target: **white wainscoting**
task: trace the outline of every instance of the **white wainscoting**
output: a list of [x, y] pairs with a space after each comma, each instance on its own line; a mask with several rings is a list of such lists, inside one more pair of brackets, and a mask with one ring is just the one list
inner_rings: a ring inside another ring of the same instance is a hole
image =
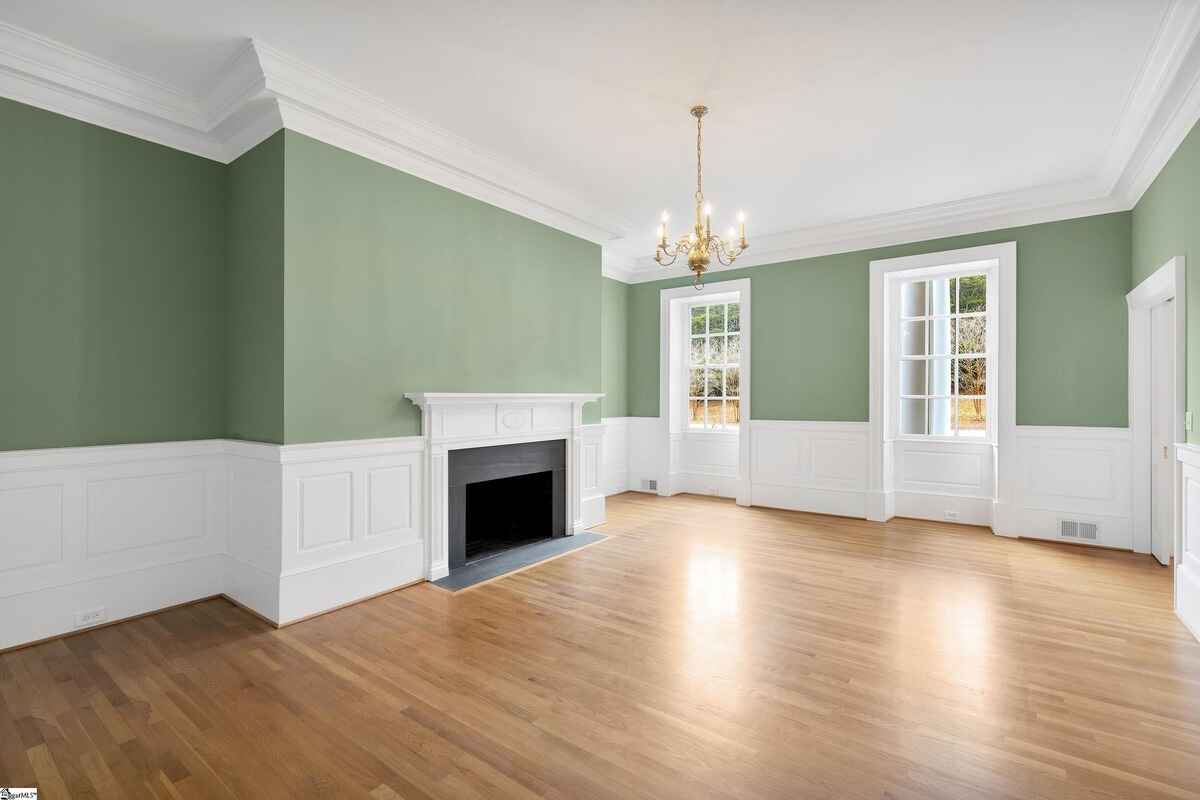
[[[275, 624], [286, 624], [424, 579], [428, 564], [425, 497], [425, 438], [411, 437], [281, 446], [254, 442], [219, 440], [0, 452], [0, 649], [222, 594]], [[605, 492], [619, 487], [607, 449], [607, 424], [581, 426], [579, 455], [583, 527], [603, 523]], [[623, 435], [614, 449], [619, 453], [628, 449]], [[519, 426], [527, 420], [514, 417], [507, 422]]]
[[425, 576], [422, 493], [424, 438], [419, 436], [348, 442], [338, 442], [281, 446], [282, 526], [277, 623], [287, 623], [421, 580]]
[[0, 649], [223, 592], [230, 505], [225, 442], [215, 441], [74, 448], [0, 453], [0, 606]]
[[907, 439], [893, 441], [894, 467], [894, 512], [899, 516], [991, 526], [995, 493], [995, 447], [988, 442], [923, 441]]
[[1090, 544], [1132, 550], [1131, 513], [1131, 448], [1129, 431], [1125, 428], [1098, 428], [1017, 426], [1017, 472], [1012, 489], [1013, 503], [996, 505], [994, 530], [1002, 535], [1065, 541], [1058, 533], [1060, 520], [1077, 520], [1098, 525], [1098, 539]]
[[601, 487], [605, 496], [609, 496], [630, 490], [629, 466], [630, 462], [630, 432], [633, 418], [623, 417], [604, 418], [600, 424], [604, 429], [601, 465]]
[[628, 449], [629, 460], [627, 472], [629, 490], [658, 493], [659, 489], [649, 489], [650, 482], [656, 482], [660, 488], [666, 486], [667, 453], [662, 451], [663, 423], [659, 417], [627, 417]]
[[580, 457], [580, 516], [582, 527], [586, 529], [603, 523], [606, 519], [605, 500], [608, 493], [604, 481], [605, 452], [608, 438], [605, 423], [580, 425], [581, 440]]
[[775, 421], [755, 420], [750, 423], [751, 447], [751, 504], [755, 505], [865, 518], [868, 464], [867, 444], [869, 431], [867, 423], [848, 422]]
[[[1059, 535], [1059, 520], [1070, 519], [1098, 524], [1098, 545], [1131, 549], [1130, 516], [1131, 467], [1129, 429], [1070, 427], [1018, 426], [1016, 440], [1018, 475], [1011, 504], [996, 505], [996, 453], [990, 443], [898, 440], [892, 443], [895, 460], [894, 506], [896, 515], [990, 526], [1001, 535], [1064, 541]], [[752, 505], [857, 517], [867, 517], [869, 424], [861, 422], [755, 420], [749, 423], [751, 442]], [[691, 483], [690, 471], [665, 475], [668, 454], [661, 451], [662, 434], [660, 418], [608, 418], [606, 444], [612, 454], [604, 469], [606, 493], [627, 489], [647, 491], [646, 481], [654, 480], [672, 490], [705, 493], [705, 488]], [[684, 461], [688, 437], [676, 436], [673, 441]], [[624, 446], [627, 462], [619, 462], [620, 447]]]
[[736, 433], [687, 431], [680, 434], [677, 441], [679, 472], [672, 476], [671, 491], [683, 492], [732, 498], [736, 497], [738, 487], [739, 437]]
[[1175, 576], [1174, 584], [1176, 613], [1193, 635], [1200, 640], [1200, 446], [1189, 444], [1176, 444], [1176, 453], [1180, 468], [1178, 472], [1180, 484], [1178, 492], [1180, 500], [1179, 529], [1176, 533], [1175, 548]]

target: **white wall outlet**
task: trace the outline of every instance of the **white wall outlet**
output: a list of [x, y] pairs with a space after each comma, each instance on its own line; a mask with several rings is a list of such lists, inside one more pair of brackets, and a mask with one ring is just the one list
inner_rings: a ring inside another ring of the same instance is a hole
[[946, 519], [948, 520], [955, 521], [959, 519], [959, 512], [954, 510], [946, 510], [944, 513]]
[[1193, 429], [1193, 414], [1191, 410], [1187, 410], [1185, 413], [1185, 431], [1191, 432]]
[[77, 612], [75, 616], [75, 627], [80, 628], [92, 626], [103, 622], [107, 619], [106, 610], [103, 606], [91, 609]]

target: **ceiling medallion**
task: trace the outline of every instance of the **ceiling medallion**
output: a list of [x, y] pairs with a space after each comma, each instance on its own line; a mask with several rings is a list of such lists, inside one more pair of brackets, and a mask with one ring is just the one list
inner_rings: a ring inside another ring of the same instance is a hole
[[695, 273], [693, 284], [697, 290], [703, 287], [703, 276], [714, 254], [722, 265], [729, 266], [748, 246], [745, 233], [745, 213], [738, 213], [739, 230], [729, 228], [728, 241], [711, 232], [711, 206], [705, 204], [702, 186], [702, 120], [709, 110], [706, 106], [698, 105], [691, 108], [691, 115], [696, 118], [697, 133], [696, 142], [696, 166], [695, 221], [693, 230], [673, 244], [668, 243], [667, 225], [670, 215], [664, 210], [658, 232], [658, 241], [655, 256], [657, 263], [665, 267], [672, 266], [680, 255], [686, 253], [689, 269]]

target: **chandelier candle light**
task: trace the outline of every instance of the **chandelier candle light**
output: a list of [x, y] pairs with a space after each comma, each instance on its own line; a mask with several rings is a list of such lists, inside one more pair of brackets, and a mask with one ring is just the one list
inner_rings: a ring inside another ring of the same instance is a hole
[[739, 230], [729, 229], [728, 242], [711, 231], [711, 206], [705, 204], [702, 186], [702, 120], [709, 110], [706, 106], [698, 105], [691, 109], [691, 115], [696, 118], [697, 133], [696, 142], [696, 168], [695, 217], [694, 229], [673, 244], [669, 244], [667, 226], [669, 215], [664, 210], [658, 232], [658, 241], [655, 256], [657, 263], [665, 267], [673, 265], [681, 254], [686, 253], [689, 269], [696, 274], [693, 283], [697, 290], [703, 287], [703, 276], [714, 254], [721, 264], [728, 266], [748, 247], [745, 230], [745, 213], [738, 213]]

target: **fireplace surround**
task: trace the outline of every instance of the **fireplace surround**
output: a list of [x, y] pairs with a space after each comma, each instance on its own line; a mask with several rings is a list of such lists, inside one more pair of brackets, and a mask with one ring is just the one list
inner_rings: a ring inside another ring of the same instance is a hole
[[583, 406], [604, 396], [600, 393], [500, 393], [496, 394], [423, 392], [404, 395], [422, 410], [422, 434], [425, 441], [424, 491], [427, 539], [426, 555], [427, 579], [436, 580], [448, 575], [451, 565], [451, 452], [535, 442], [558, 442], [562, 450], [563, 500], [556, 512], [556, 525], [561, 521], [563, 535], [569, 535], [604, 521], [604, 496], [599, 484], [600, 442], [585, 440], [582, 419]]

